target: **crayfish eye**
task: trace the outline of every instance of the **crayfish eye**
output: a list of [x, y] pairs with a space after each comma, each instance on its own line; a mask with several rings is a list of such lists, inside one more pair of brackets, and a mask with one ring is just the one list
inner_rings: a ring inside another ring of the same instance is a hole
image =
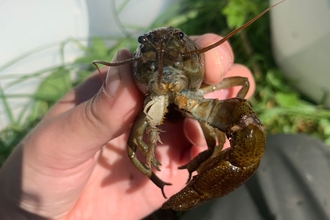
[[145, 36], [139, 36], [138, 38], [138, 42], [141, 44], [143, 44], [147, 42], [147, 40]]
[[183, 32], [179, 32], [178, 36], [179, 36], [180, 39], [183, 39], [184, 37], [184, 33]]

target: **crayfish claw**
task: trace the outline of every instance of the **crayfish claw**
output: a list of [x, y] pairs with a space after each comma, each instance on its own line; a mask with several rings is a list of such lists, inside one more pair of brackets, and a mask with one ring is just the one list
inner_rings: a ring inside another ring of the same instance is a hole
[[193, 172], [196, 171], [199, 173], [199, 169], [201, 168], [202, 163], [206, 161], [212, 154], [214, 149], [210, 148], [209, 149], [204, 151], [200, 153], [188, 163], [177, 168], [180, 169], [187, 169], [187, 170], [189, 174], [188, 179], [186, 184], [188, 184], [190, 182], [192, 175]]
[[[162, 194], [165, 199], [167, 199], [167, 195], [166, 197], [164, 190], [164, 185], [161, 189]], [[171, 185], [173, 184], [168, 184]]]
[[188, 184], [190, 182], [192, 175], [192, 173], [190, 171], [189, 174], [186, 184]]
[[157, 175], [152, 172], [151, 177], [150, 175], [150, 180], [158, 187], [161, 189], [162, 194], [165, 199], [167, 199], [167, 198], [164, 191], [164, 186], [167, 185], [173, 185], [170, 183], [168, 183], [161, 180]]
[[183, 165], [178, 167], [178, 169], [188, 169], [188, 164], [190, 163]]
[[189, 164], [189, 163], [185, 165], [183, 165], [178, 167], [178, 169], [187, 169], [189, 174], [188, 177], [186, 184], [188, 184], [190, 181], [192, 176], [192, 172], [194, 171], [189, 170], [188, 166]]

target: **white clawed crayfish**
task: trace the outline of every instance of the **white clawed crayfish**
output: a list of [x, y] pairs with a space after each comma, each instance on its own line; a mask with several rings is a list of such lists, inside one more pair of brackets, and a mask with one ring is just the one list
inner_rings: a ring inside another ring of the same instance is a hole
[[[116, 66], [132, 62], [133, 72], [133, 78], [137, 87], [146, 96], [142, 112], [137, 116], [128, 139], [127, 148], [128, 156], [136, 168], [160, 188], [165, 199], [164, 186], [172, 184], [161, 181], [152, 170], [152, 166], [159, 171], [160, 162], [155, 158], [154, 149], [160, 140], [158, 125], [162, 124], [169, 105], [174, 105], [184, 116], [196, 119], [200, 124], [209, 148], [196, 156], [193, 160], [178, 169], [188, 169], [189, 175], [186, 187], [173, 196], [162, 205], [163, 209], [171, 208], [175, 210], [186, 210], [213, 198], [223, 196], [234, 190], [244, 183], [257, 169], [265, 148], [265, 136], [263, 127], [248, 103], [244, 98], [249, 88], [249, 83], [247, 79], [242, 77], [235, 77], [225, 78], [220, 84], [201, 87], [204, 78], [203, 53], [220, 45], [236, 33], [252, 23], [283, 0], [265, 10], [241, 27], [231, 32], [221, 40], [204, 48], [200, 48], [184, 33], [178, 29], [171, 27], [160, 28], [152, 30], [137, 39], [139, 44], [131, 59], [113, 63], [97, 60], [92, 63], [98, 68], [96, 64], [101, 64], [109, 66]], [[242, 87], [235, 98], [223, 100], [211, 99], [204, 99], [203, 94], [228, 87], [238, 86]], [[144, 164], [136, 156], [136, 150], [140, 150], [146, 159]], [[225, 136], [229, 139], [231, 147], [222, 151]], [[191, 178], [193, 171], [197, 171], [198, 175]], [[143, 139], [145, 132], [147, 136], [147, 144]]]

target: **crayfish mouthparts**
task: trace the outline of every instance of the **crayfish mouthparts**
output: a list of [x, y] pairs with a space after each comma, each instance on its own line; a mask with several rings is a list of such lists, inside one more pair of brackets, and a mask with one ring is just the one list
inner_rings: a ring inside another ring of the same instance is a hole
[[[200, 124], [207, 143], [208, 148], [179, 169], [187, 169], [189, 174], [187, 185], [163, 204], [162, 208], [180, 211], [187, 210], [208, 200], [228, 194], [243, 184], [257, 169], [266, 146], [264, 128], [247, 101], [244, 99], [249, 89], [249, 83], [246, 77], [226, 77], [220, 84], [201, 87], [204, 77], [204, 60], [203, 53], [220, 45], [236, 33], [248, 26], [272, 8], [285, 1], [284, 0], [268, 8], [239, 28], [231, 32], [219, 41], [202, 49], [185, 34], [180, 30], [173, 27], [165, 27], [152, 30], [137, 39], [139, 44], [131, 59], [112, 63], [101, 61], [94, 61], [93, 64], [98, 68], [96, 64], [101, 64], [109, 66], [116, 66], [132, 62], [133, 78], [136, 86], [145, 96], [143, 109], [136, 118], [131, 129], [127, 144], [127, 154], [132, 163], [139, 171], [150, 179], [154, 184], [160, 188], [165, 199], [164, 186], [172, 184], [163, 181], [152, 171], [152, 167], [159, 171], [160, 163], [155, 156], [154, 150], [160, 140], [160, 132], [158, 128], [163, 122], [169, 106], [174, 106], [181, 112], [184, 117], [190, 117], [196, 119]], [[236, 97], [224, 100], [210, 99], [204, 99], [203, 94], [212, 91], [236, 86], [242, 86]], [[141, 151], [146, 160], [145, 164], [136, 157], [136, 150]], [[226, 137], [230, 142], [230, 148], [222, 150]], [[196, 170], [198, 175], [191, 177]], [[146, 133], [146, 143], [143, 138]]]

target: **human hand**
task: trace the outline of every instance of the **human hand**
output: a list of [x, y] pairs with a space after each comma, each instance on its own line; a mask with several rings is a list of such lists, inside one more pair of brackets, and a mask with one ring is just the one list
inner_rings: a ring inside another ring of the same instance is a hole
[[[146, 177], [141, 174], [131, 163], [127, 157], [126, 146], [130, 128], [135, 118], [142, 108], [144, 98], [136, 88], [132, 79], [130, 65], [109, 68], [106, 80], [106, 89], [101, 89], [102, 82], [97, 72], [62, 98], [48, 113], [43, 119], [14, 150], [0, 171], [0, 219], [24, 219], [28, 218], [37, 219], [41, 216], [47, 219], [107, 219], [114, 216], [118, 219], [139, 219], [159, 208], [164, 201], [160, 190]], [[156, 148], [156, 156], [163, 165], [157, 175], [166, 182], [172, 182], [172, 186], [165, 187], [165, 192], [169, 196], [180, 190], [187, 180], [188, 174], [186, 170], [178, 170], [177, 167], [186, 163], [195, 155], [204, 149], [205, 142], [198, 125], [189, 118], [183, 122], [173, 123], [166, 123], [162, 126], [162, 130], [172, 132], [165, 132], [160, 135], [163, 143]], [[250, 72], [244, 66], [233, 64], [233, 54], [229, 44], [226, 42], [205, 54], [206, 70], [205, 83], [212, 84], [218, 83], [226, 76], [244, 76], [249, 78], [251, 86], [248, 96], [252, 94], [254, 87], [254, 82]], [[219, 40], [219, 36], [209, 34], [197, 37], [192, 37], [202, 48]], [[229, 98], [235, 95], [239, 88], [220, 90], [207, 96], [221, 99]], [[113, 62], [130, 58], [130, 52], [123, 50], [118, 52]], [[102, 74], [106, 75], [106, 69], [102, 67]]]

